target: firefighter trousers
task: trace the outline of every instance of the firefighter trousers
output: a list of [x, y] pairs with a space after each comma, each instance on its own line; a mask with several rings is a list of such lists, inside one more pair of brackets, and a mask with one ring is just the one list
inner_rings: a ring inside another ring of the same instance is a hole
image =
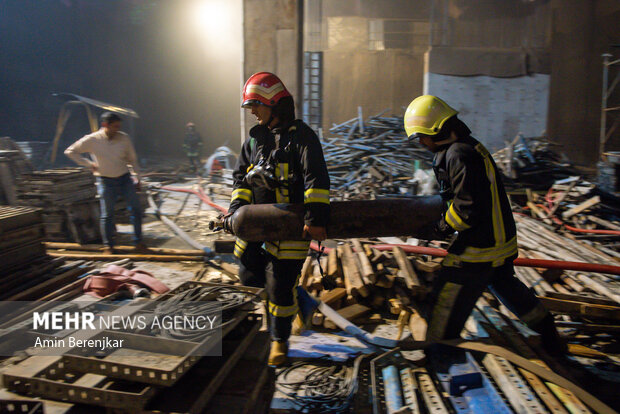
[[265, 288], [268, 296], [267, 308], [270, 320], [270, 331], [272, 340], [282, 342], [287, 341], [291, 333], [292, 322], [299, 309], [298, 302], [297, 287], [304, 260], [285, 260], [276, 258], [262, 249], [262, 242], [249, 242], [239, 261], [240, 270], [239, 274], [241, 281], [244, 285]]
[[551, 316], [531, 290], [526, 287], [514, 274], [514, 268], [511, 261], [499, 267], [492, 267], [490, 263], [478, 264], [468, 264], [461, 268], [451, 267], [443, 267], [435, 280], [429, 303], [433, 306], [427, 314], [429, 322], [427, 332], [427, 339], [432, 341], [459, 338], [461, 332], [477, 301], [487, 287], [513, 313], [519, 317], [527, 326], [541, 335], [543, 346], [550, 353], [562, 353], [565, 348], [560, 339]]

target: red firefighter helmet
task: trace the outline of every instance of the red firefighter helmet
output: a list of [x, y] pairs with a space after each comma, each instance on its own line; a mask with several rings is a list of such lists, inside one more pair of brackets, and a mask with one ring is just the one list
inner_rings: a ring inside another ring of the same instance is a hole
[[252, 75], [246, 82], [243, 88], [242, 99], [242, 107], [247, 108], [253, 104], [258, 103], [271, 107], [275, 106], [281, 98], [291, 96], [291, 95], [278, 77], [272, 73], [266, 72], [259, 72]]

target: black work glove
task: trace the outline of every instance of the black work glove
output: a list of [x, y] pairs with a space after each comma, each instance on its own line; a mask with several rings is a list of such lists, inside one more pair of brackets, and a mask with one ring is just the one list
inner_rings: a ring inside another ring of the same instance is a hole
[[322, 286], [325, 290], [330, 291], [336, 288], [337, 287], [337, 283], [334, 277], [325, 275], [321, 278], [321, 282]]
[[430, 224], [423, 227], [417, 232], [413, 236], [419, 239], [430, 240], [444, 240], [454, 233], [454, 230], [442, 219]]

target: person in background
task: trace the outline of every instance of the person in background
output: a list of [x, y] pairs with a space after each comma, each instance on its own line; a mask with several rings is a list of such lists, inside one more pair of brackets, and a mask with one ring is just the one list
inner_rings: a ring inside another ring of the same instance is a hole
[[[114, 207], [118, 197], [122, 196], [126, 201], [134, 231], [133, 240], [137, 250], [147, 250], [142, 241], [142, 213], [140, 203], [136, 192], [140, 187], [140, 169], [134, 147], [128, 135], [120, 130], [122, 125], [122, 120], [117, 114], [110, 112], [104, 112], [100, 118], [101, 128], [96, 132], [86, 135], [74, 143], [65, 150], [65, 155], [80, 165], [90, 168], [96, 177], [101, 209], [100, 222], [105, 254], [114, 254], [115, 234]], [[90, 154], [91, 159], [83, 157], [84, 152]], [[132, 177], [129, 167], [133, 170], [134, 177]]]
[[198, 172], [201, 167], [200, 162], [200, 158], [203, 144], [202, 139], [200, 135], [196, 130], [194, 122], [188, 122], [186, 125], [186, 131], [184, 140], [183, 147], [190, 162], [191, 168], [194, 173]]

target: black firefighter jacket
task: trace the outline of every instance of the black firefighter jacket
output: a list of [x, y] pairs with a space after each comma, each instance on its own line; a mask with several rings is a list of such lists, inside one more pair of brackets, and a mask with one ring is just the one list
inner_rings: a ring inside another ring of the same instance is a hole
[[482, 144], [471, 136], [447, 145], [434, 155], [433, 168], [440, 187], [440, 192], [448, 207], [438, 224], [439, 229], [444, 232], [453, 230], [458, 232], [458, 236], [448, 249], [448, 255], [444, 261], [443, 265], [459, 267], [467, 263], [489, 263], [494, 267], [500, 266], [507, 260], [512, 261], [517, 255], [516, 227], [500, 175], [492, 157]]
[[[288, 203], [303, 203], [305, 207], [304, 223], [313, 226], [326, 226], [329, 218], [330, 208], [329, 194], [330, 182], [320, 142], [313, 130], [301, 120], [296, 120], [285, 126], [271, 131], [265, 126], [256, 125], [250, 131], [250, 137], [244, 143], [233, 174], [234, 183], [229, 213], [233, 213], [240, 207], [247, 204]], [[281, 184], [275, 191], [262, 187], [248, 185], [244, 178], [259, 162], [261, 158], [268, 159], [277, 145], [279, 150], [277, 157], [271, 159], [275, 167], [275, 172]], [[310, 241], [298, 240], [284, 240], [286, 241], [265, 242], [263, 248], [278, 259], [304, 260], [307, 255]], [[247, 245], [245, 241], [237, 238], [234, 254], [240, 258]]]

